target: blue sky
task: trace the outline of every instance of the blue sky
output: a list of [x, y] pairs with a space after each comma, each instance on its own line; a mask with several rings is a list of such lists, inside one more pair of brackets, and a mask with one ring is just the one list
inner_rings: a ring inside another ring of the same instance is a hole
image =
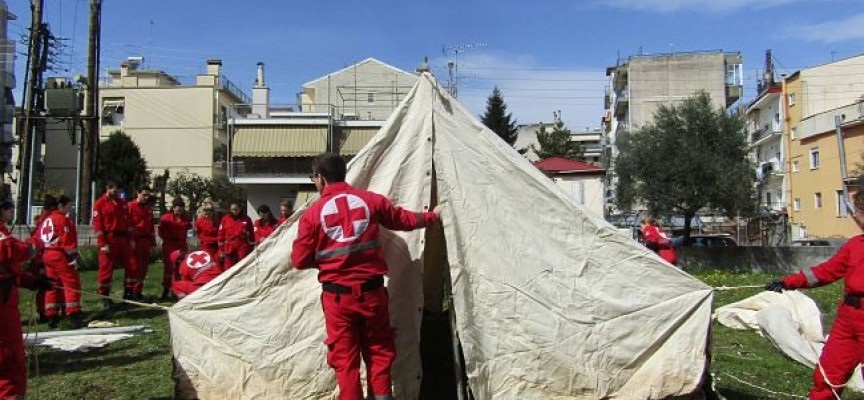
[[[256, 62], [264, 61], [273, 103], [292, 104], [302, 84], [371, 56], [407, 71], [413, 71], [427, 55], [438, 80], [447, 81], [447, 62], [455, 57], [452, 48], [459, 48], [459, 100], [479, 115], [493, 86], [498, 84], [514, 117], [521, 123], [551, 120], [553, 110], [562, 110], [564, 120], [573, 130], [600, 126], [606, 66], [614, 65], [617, 58], [635, 54], [718, 49], [743, 52], [744, 60], [745, 99], [752, 98], [762, 69], [765, 49], [772, 48], [779, 72], [789, 72], [864, 52], [864, 0], [653, 0], [511, 1], [501, 0], [375, 1], [281, 1], [169, 0], [153, 1], [103, 0], [102, 71], [116, 67], [129, 56], [144, 56], [146, 68], [159, 69], [184, 78], [203, 72], [206, 59], [221, 58], [226, 76], [248, 92], [255, 77]], [[46, 0], [46, 19], [57, 36], [67, 38], [60, 71], [49, 75], [83, 74], [86, 69], [86, 43], [89, 6], [88, 0]], [[18, 38], [30, 24], [29, 0], [7, 0], [8, 6], [19, 18], [9, 24], [10, 38]], [[20, 92], [25, 58], [19, 55], [17, 62]]]

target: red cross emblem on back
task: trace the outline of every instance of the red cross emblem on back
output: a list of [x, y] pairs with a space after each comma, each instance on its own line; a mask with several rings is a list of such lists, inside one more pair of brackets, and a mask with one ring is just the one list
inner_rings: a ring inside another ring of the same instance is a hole
[[188, 266], [193, 269], [197, 269], [205, 267], [210, 264], [212, 260], [208, 252], [202, 251], [195, 251], [188, 255], [185, 261]]
[[55, 231], [53, 222], [50, 218], [46, 218], [42, 225], [40, 229], [40, 238], [43, 242], [47, 244], [51, 244], [51, 242], [54, 238]]
[[363, 199], [358, 196], [351, 194], [340, 194], [328, 200], [321, 209], [321, 222], [322, 228], [327, 236], [338, 242], [349, 242], [354, 240], [364, 233], [369, 224], [370, 214], [369, 208]]

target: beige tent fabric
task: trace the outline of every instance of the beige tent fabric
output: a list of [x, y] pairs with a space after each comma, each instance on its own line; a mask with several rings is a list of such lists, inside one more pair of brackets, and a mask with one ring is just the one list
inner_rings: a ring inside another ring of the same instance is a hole
[[[427, 72], [421, 78], [376, 136], [349, 164], [349, 183], [387, 195], [396, 204], [415, 211], [433, 206], [431, 186], [437, 185], [437, 199], [443, 206], [443, 238], [451, 277], [458, 334], [462, 341], [470, 387], [476, 399], [652, 399], [689, 393], [697, 388], [703, 373], [712, 296], [711, 288], [663, 262], [658, 257], [605, 222], [589, 214], [447, 94]], [[207, 399], [329, 399], [336, 393], [334, 375], [325, 362], [324, 329], [315, 271], [291, 270], [289, 255], [300, 211], [236, 267], [172, 307], [169, 313], [180, 396]], [[420, 379], [419, 337], [423, 303], [423, 260], [425, 241], [440, 237], [419, 231], [384, 234], [383, 245], [390, 269], [389, 283], [392, 325], [396, 328], [398, 356], [394, 370], [394, 393], [399, 400], [418, 399]]]

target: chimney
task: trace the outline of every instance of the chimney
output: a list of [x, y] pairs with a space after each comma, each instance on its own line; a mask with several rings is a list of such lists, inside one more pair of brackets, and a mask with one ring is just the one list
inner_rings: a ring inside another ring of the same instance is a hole
[[207, 61], [207, 75], [215, 76], [219, 76], [221, 71], [222, 61], [221, 59], [211, 59]]
[[259, 61], [257, 64], [257, 74], [256, 87], [266, 87], [265, 83], [264, 74], [264, 63]]
[[260, 118], [269, 118], [270, 89], [265, 85], [264, 72], [264, 62], [257, 62], [257, 78], [252, 89], [252, 114], [256, 115]]
[[122, 62], [120, 66], [120, 74], [121, 78], [129, 76], [130, 67], [128, 62]]

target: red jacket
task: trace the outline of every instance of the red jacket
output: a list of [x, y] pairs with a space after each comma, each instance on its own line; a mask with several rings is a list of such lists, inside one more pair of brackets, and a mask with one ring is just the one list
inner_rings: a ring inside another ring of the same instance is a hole
[[249, 217], [245, 215], [235, 217], [229, 213], [222, 217], [217, 238], [225, 253], [232, 253], [243, 246], [250, 246], [254, 239], [253, 227], [253, 223]]
[[850, 239], [828, 260], [815, 266], [803, 269], [799, 273], [787, 276], [782, 281], [787, 288], [793, 289], [822, 286], [844, 278], [844, 293], [864, 295], [864, 235], [859, 235]]
[[188, 253], [179, 267], [179, 272], [180, 280], [192, 282], [194, 286], [200, 287], [204, 285], [221, 274], [223, 271], [216, 258], [211, 254], [205, 251], [199, 250]]
[[297, 237], [293, 244], [291, 259], [294, 266], [300, 270], [318, 265], [320, 282], [328, 282], [348, 286], [358, 285], [372, 278], [386, 274], [388, 269], [382, 253], [379, 238], [379, 226], [394, 230], [412, 230], [431, 225], [437, 221], [437, 216], [431, 212], [415, 213], [395, 206], [384, 196], [371, 192], [355, 189], [345, 182], [326, 185], [319, 199], [300, 217]]
[[43, 218], [41, 225], [38, 227], [39, 231], [39, 236], [46, 251], [59, 249], [64, 251], [68, 256], [77, 253], [77, 232], [75, 224], [65, 215], [57, 210], [53, 210], [47, 217]]
[[218, 240], [219, 223], [213, 218], [209, 218], [205, 215], [201, 215], [196, 220], [195, 225], [195, 229], [199, 238], [200, 243], [216, 244]]
[[111, 198], [106, 193], [97, 200], [93, 206], [92, 221], [93, 229], [97, 236], [97, 245], [101, 247], [105, 244], [105, 239], [112, 236], [129, 234], [132, 230], [132, 225], [128, 210], [126, 201], [118, 197]]
[[155, 236], [154, 221], [152, 207], [145, 203], [141, 203], [136, 199], [129, 203], [128, 207], [134, 234], [134, 238], [139, 241], [144, 240], [150, 240], [150, 243], [155, 243]]
[[162, 215], [158, 229], [158, 235], [164, 242], [168, 242], [180, 245], [186, 244], [188, 230], [191, 229], [191, 222], [185, 215], [178, 217], [172, 212]]
[[255, 243], [259, 244], [266, 238], [274, 232], [279, 225], [275, 219], [267, 224], [262, 217], [261, 219], [257, 219], [254, 223], [254, 235]]
[[[26, 278], [31, 277], [25, 274], [22, 267], [22, 263], [28, 260], [31, 256], [31, 244], [27, 242], [14, 238], [4, 224], [0, 221], [0, 280], [10, 279], [11, 278], [15, 279], [17, 284], [21, 286], [28, 286], [21, 281]], [[31, 279], [27, 279], [27, 284]]]

